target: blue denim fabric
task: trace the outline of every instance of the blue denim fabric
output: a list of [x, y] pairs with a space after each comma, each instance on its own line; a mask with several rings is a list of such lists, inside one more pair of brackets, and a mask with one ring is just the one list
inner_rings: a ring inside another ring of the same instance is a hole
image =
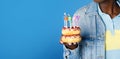
[[[92, 3], [79, 9], [78, 10], [74, 15], [74, 16], [79, 15], [80, 17], [79, 22], [79, 26], [81, 29], [81, 34], [80, 34], [82, 38], [82, 40], [79, 44], [79, 45], [76, 49], [72, 50], [68, 49], [64, 46], [63, 45], [64, 53], [63, 52], [64, 59], [106, 59], [105, 54], [106, 56], [105, 49], [105, 29], [106, 31], [105, 25], [102, 19], [98, 13], [98, 7], [97, 9], [98, 4], [94, 2], [92, 2]], [[75, 23], [74, 21], [73, 19], [73, 23]]]

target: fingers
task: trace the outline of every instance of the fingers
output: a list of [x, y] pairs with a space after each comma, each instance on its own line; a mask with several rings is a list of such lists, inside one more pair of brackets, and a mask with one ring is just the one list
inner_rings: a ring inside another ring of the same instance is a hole
[[64, 44], [66, 48], [73, 50], [74, 49], [78, 47], [78, 44], [76, 43], [67, 43], [69, 44]]
[[60, 44], [64, 44], [63, 43], [60, 39]]
[[72, 50], [78, 47], [78, 43], [77, 42], [73, 43], [70, 43], [64, 42], [60, 40], [61, 45], [62, 44], [67, 48]]
[[60, 44], [69, 45], [74, 45], [79, 44], [77, 42], [71, 43], [64, 42], [60, 40]]

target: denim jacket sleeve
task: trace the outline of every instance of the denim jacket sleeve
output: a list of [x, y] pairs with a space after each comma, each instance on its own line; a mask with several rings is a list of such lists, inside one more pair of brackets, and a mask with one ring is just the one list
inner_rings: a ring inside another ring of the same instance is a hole
[[[82, 49], [81, 46], [80, 46], [81, 44], [78, 45], [78, 47], [75, 49], [73, 50], [68, 49], [65, 46], [63, 46], [64, 52], [63, 55], [64, 55], [64, 59], [81, 59], [83, 57], [81, 56], [81, 49]], [[84, 7], [77, 10], [73, 16], [73, 18], [74, 16], [80, 16], [80, 19], [78, 20], [78, 24], [76, 24], [77, 22], [73, 20], [73, 24], [75, 27], [76, 25], [79, 26], [81, 29], [82, 30], [81, 32], [81, 35], [84, 35], [82, 34], [84, 31], [83, 30], [85, 27], [84, 26], [85, 25], [85, 21], [84, 18], [85, 18], [84, 15], [85, 15], [85, 9], [86, 7]], [[84, 23], [84, 25], [83, 24]], [[83, 27], [84, 27], [84, 28]], [[83, 32], [82, 31], [83, 31]]]
[[64, 59], [80, 59], [79, 48], [79, 46], [73, 50], [68, 49], [64, 46], [63, 45], [64, 51]]

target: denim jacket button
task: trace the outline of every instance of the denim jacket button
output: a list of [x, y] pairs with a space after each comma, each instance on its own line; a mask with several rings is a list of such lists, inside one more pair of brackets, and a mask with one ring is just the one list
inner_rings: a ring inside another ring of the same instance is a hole
[[70, 51], [68, 50], [65, 52], [66, 56], [70, 55]]

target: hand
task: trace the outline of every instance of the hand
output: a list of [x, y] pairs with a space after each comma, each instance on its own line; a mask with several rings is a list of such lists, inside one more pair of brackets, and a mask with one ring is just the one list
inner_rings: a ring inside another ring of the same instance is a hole
[[65, 47], [72, 50], [78, 47], [78, 43], [70, 43], [62, 42], [60, 39], [60, 43], [65, 45]]

